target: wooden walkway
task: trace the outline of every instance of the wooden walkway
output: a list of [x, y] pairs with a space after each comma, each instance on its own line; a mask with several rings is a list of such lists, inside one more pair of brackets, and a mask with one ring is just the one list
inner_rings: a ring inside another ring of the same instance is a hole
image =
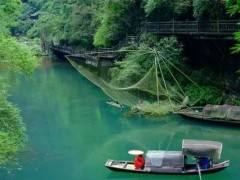
[[94, 56], [96, 58], [115, 58], [116, 54], [117, 53], [113, 52], [117, 50], [113, 48], [103, 48], [95, 50], [90, 51], [84, 50], [75, 50], [67, 46], [51, 45], [50, 48], [51, 49], [58, 52], [62, 53], [66, 55], [74, 55], [76, 57], [87, 58], [91, 58], [89, 57]]
[[204, 22], [196, 21], [176, 21], [172, 20], [174, 21], [156, 22], [146, 22], [142, 30], [142, 31], [162, 35], [195, 35], [216, 36], [223, 36], [221, 37], [228, 36], [232, 36], [233, 38], [233, 33], [239, 31], [240, 31], [240, 26], [239, 21], [235, 20], [230, 20], [210, 21], [202, 21]]
[[[240, 24], [236, 21], [231, 20], [209, 21], [205, 22], [195, 21], [176, 21], [172, 21], [158, 22], [149, 22], [145, 23], [141, 29], [142, 33], [145, 32], [152, 33], [160, 35], [184, 35], [205, 38], [210, 38], [214, 37], [218, 39], [225, 38], [229, 39], [233, 39], [234, 32], [240, 31]], [[127, 36], [125, 40], [122, 41], [117, 45], [111, 48], [102, 48], [90, 51], [77, 51], [69, 47], [64, 46], [52, 45], [50, 47], [52, 50], [63, 55], [69, 55], [76, 60], [96, 67], [102, 66], [104, 67], [111, 66], [118, 57], [119, 53], [115, 51], [120, 49], [124, 45], [133, 43], [138, 41], [138, 36]]]
[[99, 67], [99, 66], [103, 67], [107, 67], [112, 66], [114, 62], [118, 59], [119, 55], [118, 50], [122, 47], [127, 44], [131, 44], [137, 41], [138, 40], [138, 36], [128, 36], [122, 41], [121, 41], [115, 46], [111, 48], [101, 48], [90, 51], [85, 50], [79, 51], [81, 50], [75, 50], [70, 47], [66, 46], [54, 45], [53, 44], [48, 47], [56, 54], [58, 54], [62, 56], [66, 56], [67, 55], [79, 62], [87, 64], [95, 67]]
[[75, 50], [69, 47], [56, 45], [51, 45], [50, 48], [56, 54], [58, 54], [64, 56], [68, 55], [76, 61], [86, 64], [96, 67], [107, 67], [112, 66], [114, 61], [117, 59], [118, 55], [115, 48], [103, 48], [91, 51], [87, 51], [85, 50], [83, 51]]

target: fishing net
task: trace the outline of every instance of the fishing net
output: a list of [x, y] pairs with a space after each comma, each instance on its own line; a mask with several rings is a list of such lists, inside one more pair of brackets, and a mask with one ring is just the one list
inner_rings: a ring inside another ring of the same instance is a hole
[[[110, 82], [106, 81], [97, 74], [93, 72], [83, 64], [76, 61], [74, 59], [72, 56], [67, 56], [67, 58], [73, 67], [81, 74], [91, 82], [101, 89], [108, 96], [113, 100], [119, 103], [129, 107], [136, 113], [143, 112], [143, 114], [156, 115], [164, 115], [170, 112], [172, 112], [182, 107], [184, 101], [188, 99], [185, 95], [183, 91], [172, 72], [168, 69], [170, 73], [177, 85], [172, 87], [164, 78], [161, 67], [159, 62], [155, 57], [155, 62], [149, 70], [136, 83], [127, 87], [118, 87]], [[168, 66], [164, 60], [164, 62], [166, 67]], [[159, 74], [163, 75], [159, 78]], [[175, 88], [178, 87], [178, 89]]]
[[[144, 96], [140, 97], [135, 94], [137, 94], [136, 89], [140, 89], [151, 94], [156, 95], [156, 84], [153, 88], [153, 84], [157, 83], [155, 79], [155, 83], [153, 83], [154, 79], [153, 72], [154, 68], [151, 68], [147, 74], [140, 80], [135, 84], [131, 86], [122, 88], [117, 87], [106, 81], [100, 77], [89, 70], [88, 68], [81, 64], [76, 62], [69, 57], [68, 58], [68, 59], [72, 66], [81, 74], [91, 82], [98, 87], [102, 89], [102, 91], [112, 99], [124, 105], [131, 107], [135, 106], [139, 103], [145, 101], [143, 100], [147, 100]], [[158, 93], [163, 95], [166, 93], [162, 93]]]

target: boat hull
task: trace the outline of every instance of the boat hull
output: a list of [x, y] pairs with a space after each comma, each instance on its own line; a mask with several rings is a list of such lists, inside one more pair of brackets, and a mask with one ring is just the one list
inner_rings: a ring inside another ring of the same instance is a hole
[[[113, 171], [125, 172], [134, 173], [153, 174], [166, 174], [185, 175], [189, 175], [198, 174], [199, 173], [195, 166], [193, 165], [185, 169], [164, 168], [152, 168], [146, 167], [143, 169], [135, 169], [134, 167], [134, 163], [132, 162], [126, 161], [122, 161], [108, 160], [105, 164], [105, 166], [109, 169]], [[229, 166], [229, 161], [225, 161], [217, 164], [214, 164], [213, 167], [212, 167], [208, 169], [202, 169], [201, 172], [202, 174], [215, 173], [219, 171], [223, 170]]]
[[211, 122], [224, 124], [235, 125], [240, 125], [240, 120], [234, 120], [222, 119], [210, 117], [201, 115], [197, 115], [192, 113], [180, 112], [176, 112], [175, 114], [181, 115], [188, 118], [195, 119], [199, 121], [202, 121]]

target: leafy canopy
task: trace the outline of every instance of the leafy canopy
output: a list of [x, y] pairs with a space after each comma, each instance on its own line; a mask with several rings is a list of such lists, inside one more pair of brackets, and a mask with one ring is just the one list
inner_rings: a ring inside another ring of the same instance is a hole
[[213, 19], [215, 20], [225, 15], [225, 10], [223, 1], [219, 0], [193, 0], [193, 15], [196, 19], [200, 20], [201, 19]]
[[[226, 6], [228, 10], [228, 13], [232, 16], [236, 15], [240, 13], [240, 0], [226, 0]], [[240, 51], [240, 32], [236, 32], [234, 35], [234, 37], [236, 41], [235, 47], [234, 45], [231, 49], [233, 53], [239, 53]]]
[[96, 25], [96, 10], [99, 5], [99, 0], [65, 0], [60, 2], [60, 0], [47, 1], [43, 1], [42, 0], [40, 4], [37, 0], [32, 0], [31, 4], [39, 9], [36, 13], [39, 17], [32, 27], [28, 32], [29, 37], [41, 37], [45, 41], [52, 41], [57, 43], [70, 45], [73, 46], [78, 46], [81, 48], [92, 48], [93, 34], [95, 33]]
[[153, 13], [153, 17], [158, 11], [158, 15], [162, 16], [168, 19], [171, 18], [172, 18], [175, 16], [180, 16], [187, 13], [191, 7], [192, 3], [191, 0], [174, 0], [170, 2], [167, 0], [145, 0], [144, 8], [147, 16], [151, 16]]
[[21, 5], [21, 1], [19, 0], [1, 0], [0, 3], [0, 35], [3, 34], [5, 34], [9, 32], [9, 28], [10, 28], [16, 25], [16, 19], [20, 12]]
[[105, 1], [105, 4], [102, 10], [102, 15], [100, 21], [100, 25], [97, 30], [94, 36], [94, 45], [97, 46], [108, 46], [121, 39], [125, 37], [127, 33], [132, 32], [133, 32], [136, 27], [138, 23], [138, 19], [140, 18], [141, 14], [140, 12], [141, 10], [139, 1], [131, 0], [107, 0], [109, 1]]

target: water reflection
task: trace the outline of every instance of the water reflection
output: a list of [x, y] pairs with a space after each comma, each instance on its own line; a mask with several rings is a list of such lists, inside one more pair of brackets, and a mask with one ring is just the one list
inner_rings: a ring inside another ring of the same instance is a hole
[[239, 141], [240, 140], [238, 128], [219, 126], [219, 125], [186, 120], [178, 116], [170, 116], [162, 118], [148, 119], [150, 118], [128, 117], [118, 110], [113, 107], [109, 106], [105, 103], [108, 98], [97, 88], [80, 75], [69, 65], [65, 63], [54, 63], [46, 59], [44, 65], [34, 74], [32, 78], [24, 77], [17, 77], [19, 83], [13, 83], [11, 100], [21, 108], [28, 129], [29, 141], [25, 151], [18, 155], [22, 168], [21, 170], [12, 170], [10, 174], [5, 171], [0, 175], [1, 179], [36, 180], [53, 179], [62, 180], [77, 180], [82, 179], [86, 180], [107, 179], [184, 179], [198, 179], [198, 176], [167, 176], [143, 175], [111, 172], [104, 167], [104, 163], [108, 158], [117, 159], [129, 159], [133, 158], [126, 153], [130, 149], [141, 149], [145, 151], [149, 149], [180, 150], [182, 139], [186, 138], [197, 139], [205, 139], [218, 140], [224, 142], [224, 147], [223, 158], [231, 160], [231, 167], [221, 173], [209, 175], [204, 175], [202, 179], [238, 179], [240, 172], [238, 171], [240, 162], [240, 158], [238, 154], [240, 146]]

